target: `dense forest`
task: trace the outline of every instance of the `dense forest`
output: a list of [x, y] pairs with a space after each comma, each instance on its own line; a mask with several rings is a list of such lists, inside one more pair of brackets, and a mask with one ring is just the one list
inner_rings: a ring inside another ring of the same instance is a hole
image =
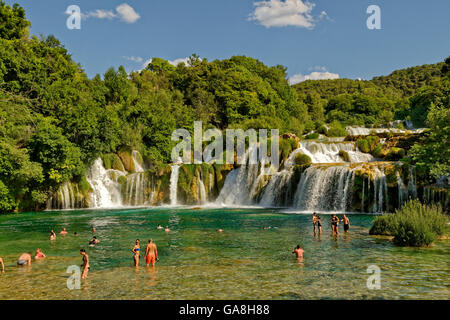
[[122, 66], [117, 69], [111, 68], [102, 75], [89, 79], [81, 67], [54, 36], [38, 37], [28, 35], [30, 23], [26, 18], [24, 9], [17, 5], [10, 7], [0, 0], [0, 212], [41, 208], [51, 193], [68, 180], [78, 181], [82, 186], [86, 170], [99, 155], [118, 151], [124, 148], [139, 150], [147, 164], [169, 163], [172, 146], [171, 132], [179, 127], [192, 130], [194, 121], [203, 121], [204, 129], [213, 128], [279, 128], [282, 133], [293, 133], [299, 137], [315, 131], [332, 136], [344, 136], [347, 124], [373, 127], [389, 125], [393, 120], [409, 119], [417, 126], [430, 128], [410, 151], [404, 160], [416, 165], [424, 174], [434, 178], [450, 175], [449, 152], [450, 100], [450, 57], [441, 63], [399, 70], [388, 76], [377, 77], [370, 81], [342, 79], [303, 82], [294, 86], [289, 86], [286, 68], [280, 65], [269, 67], [251, 57], [237, 56], [224, 60], [207, 61], [193, 54], [187, 64], [172, 65], [166, 60], [155, 57], [143, 71], [127, 73]]

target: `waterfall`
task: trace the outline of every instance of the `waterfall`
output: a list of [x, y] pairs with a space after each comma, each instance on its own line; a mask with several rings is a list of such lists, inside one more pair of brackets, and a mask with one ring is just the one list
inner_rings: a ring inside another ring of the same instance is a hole
[[216, 201], [217, 203], [225, 205], [249, 205], [253, 203], [253, 193], [255, 184], [258, 180], [258, 173], [259, 165], [246, 162], [251, 158], [256, 159], [258, 148], [256, 147], [250, 147], [245, 154], [243, 164], [238, 168], [231, 171], [227, 176], [223, 187]]
[[132, 206], [139, 206], [145, 204], [145, 172], [137, 172], [126, 177], [127, 179], [125, 187], [125, 195], [124, 204]]
[[214, 184], [214, 176], [212, 172], [210, 172], [209, 175], [209, 193], [211, 194]]
[[288, 194], [286, 191], [289, 185], [291, 178], [294, 172], [290, 170], [285, 170], [275, 173], [270, 176], [270, 180], [266, 187], [263, 189], [261, 198], [258, 204], [265, 207], [272, 207], [280, 205], [285, 205], [288, 201]]
[[411, 198], [413, 199], [417, 198], [417, 192], [416, 179], [415, 170], [414, 166], [409, 168], [408, 179], [408, 183], [406, 186], [400, 174], [397, 172], [398, 198], [398, 206], [399, 208], [407, 201]]
[[382, 133], [389, 132], [400, 133], [404, 133], [407, 131], [395, 128], [373, 128], [359, 127], [347, 126], [346, 129], [347, 133], [354, 136], [361, 135], [366, 136], [371, 134], [371, 132]]
[[93, 190], [90, 201], [90, 207], [97, 208], [104, 208], [117, 207], [122, 205], [122, 198], [120, 190], [120, 185], [113, 177], [119, 175], [124, 175], [123, 172], [115, 170], [106, 170], [103, 165], [101, 158], [98, 158], [88, 171], [87, 179]]
[[132, 152], [132, 158], [134, 165], [135, 171], [136, 173], [140, 172], [144, 172], [144, 169], [136, 159], [136, 157], [139, 153], [138, 151], [134, 150]]
[[365, 181], [363, 178], [362, 183], [362, 193], [361, 208], [361, 212], [364, 212], [364, 205], [365, 189]]
[[47, 202], [47, 210], [56, 209], [73, 209], [81, 206], [80, 199], [78, 195], [79, 193], [77, 184], [73, 185], [69, 182], [66, 182], [59, 188], [55, 195], [51, 197]]
[[170, 199], [171, 205], [177, 205], [177, 196], [178, 178], [180, 165], [175, 164], [171, 166], [170, 186]]
[[197, 185], [198, 189], [198, 197], [199, 203], [202, 204], [206, 203], [206, 192], [204, 184], [199, 175], [198, 177], [198, 181]]
[[373, 161], [374, 157], [370, 154], [360, 152], [356, 146], [354, 142], [342, 142], [324, 143], [313, 141], [300, 141], [300, 148], [294, 151], [296, 153], [301, 152], [307, 155], [312, 159], [312, 163], [342, 163], [346, 162], [339, 156], [339, 151], [345, 151], [349, 156], [351, 162], [368, 162]]
[[306, 211], [318, 210], [329, 211], [346, 211], [349, 206], [352, 196], [351, 192], [354, 180], [354, 172], [347, 166], [310, 166], [302, 175], [295, 194], [294, 201], [294, 207]]

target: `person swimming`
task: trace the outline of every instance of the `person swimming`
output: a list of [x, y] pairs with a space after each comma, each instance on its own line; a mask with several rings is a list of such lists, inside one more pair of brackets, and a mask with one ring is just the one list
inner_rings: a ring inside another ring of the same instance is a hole
[[19, 258], [17, 262], [18, 267], [19, 266], [23, 266], [27, 265], [31, 266], [31, 252], [27, 253], [23, 253]]
[[158, 223], [157, 229], [160, 230], [165, 229], [159, 224]]
[[37, 247], [35, 254], [35, 260], [39, 260], [45, 258], [46, 256], [39, 247], [38, 249]]
[[134, 265], [136, 268], [139, 264], [140, 252], [140, 241], [141, 240], [137, 239], [133, 248], [131, 251], [134, 253], [133, 260], [134, 258]]
[[93, 235], [93, 239], [89, 242], [89, 246], [94, 246], [94, 245], [99, 243], [100, 242], [95, 235], [94, 237]]
[[165, 227], [165, 232], [170, 232], [170, 230], [168, 226]]
[[56, 240], [56, 234], [53, 229], [51, 229], [50, 236], [50, 240]]
[[68, 232], [67, 233], [66, 228], [62, 228], [64, 229], [59, 233], [62, 235], [66, 235]]
[[90, 270], [89, 257], [86, 252], [85, 249], [81, 249], [80, 252], [80, 253], [82, 256], [82, 266], [81, 264], [82, 272], [81, 279], [86, 279], [89, 271]]
[[219, 232], [223, 232], [225, 230], [221, 229], [219, 229], [215, 231]]

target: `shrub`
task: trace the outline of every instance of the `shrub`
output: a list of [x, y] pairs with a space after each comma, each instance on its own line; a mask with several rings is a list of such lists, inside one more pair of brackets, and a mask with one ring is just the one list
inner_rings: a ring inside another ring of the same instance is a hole
[[307, 155], [302, 153], [297, 153], [295, 157], [295, 163], [298, 165], [310, 165], [312, 162], [311, 158]]
[[377, 136], [367, 136], [366, 138], [362, 138], [358, 139], [357, 144], [357, 145], [361, 152], [368, 153], [369, 153], [373, 152], [377, 145], [380, 140], [381, 139]]
[[417, 200], [409, 200], [401, 209], [397, 209], [395, 214], [389, 214], [380, 216], [375, 218], [373, 225], [369, 232], [372, 235], [391, 235], [395, 237], [393, 241], [396, 245], [403, 246], [427, 246], [436, 240], [437, 236], [443, 235], [446, 226], [447, 220], [441, 208], [435, 205], [430, 206], [422, 204]]
[[384, 146], [380, 143], [378, 143], [373, 152], [373, 155], [377, 158], [383, 158], [385, 155], [383, 151], [383, 147], [381, 146]]
[[321, 134], [328, 135], [328, 131], [326, 126], [325, 125], [321, 125], [317, 130], [317, 132]]
[[339, 156], [346, 162], [351, 162], [350, 157], [348, 153], [349, 152], [343, 151], [345, 150], [340, 150], [339, 152]]
[[406, 153], [404, 149], [400, 148], [392, 147], [389, 151], [386, 157], [387, 160], [393, 161], [397, 161], [403, 158], [403, 156], [404, 158]]
[[370, 235], [391, 235], [394, 233], [396, 220], [395, 222], [395, 216], [392, 214], [385, 214], [387, 215], [378, 216], [374, 219], [373, 224], [369, 232]]
[[368, 141], [365, 139], [360, 139], [358, 140], [357, 141], [357, 145], [360, 151], [366, 153], [370, 153], [370, 147]]
[[318, 139], [320, 137], [319, 133], [315, 132], [316, 133], [313, 133], [306, 135], [305, 139]]
[[330, 137], [343, 137], [347, 136], [347, 132], [345, 128], [337, 121], [333, 121], [330, 125], [330, 126], [327, 132], [327, 136]]

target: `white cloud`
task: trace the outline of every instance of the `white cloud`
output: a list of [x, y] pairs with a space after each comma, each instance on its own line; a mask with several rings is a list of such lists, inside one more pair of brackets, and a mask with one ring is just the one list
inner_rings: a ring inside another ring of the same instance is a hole
[[308, 80], [322, 80], [333, 79], [337, 79], [339, 78], [339, 74], [329, 72], [323, 67], [317, 67], [315, 68], [320, 68], [321, 71], [317, 71], [311, 72], [312, 73], [306, 75], [300, 74], [293, 75], [293, 76], [289, 78], [289, 83], [292, 85]]
[[[249, 20], [253, 20], [257, 21], [264, 26], [268, 28], [271, 27], [281, 27], [290, 26], [303, 27], [309, 29], [314, 28], [315, 22], [314, 18], [311, 14], [315, 4], [307, 1], [303, 2], [303, 0], [270, 0], [266, 1], [254, 2], [255, 9], [254, 12], [250, 15]], [[322, 12], [320, 17], [323, 17]]]
[[116, 7], [116, 10], [121, 20], [127, 23], [133, 23], [137, 21], [140, 17], [140, 16], [132, 7], [125, 3], [122, 4]]
[[176, 59], [172, 61], [169, 60], [169, 63], [175, 66], [176, 66], [181, 63], [183, 63], [187, 66], [189, 66], [188, 59], [189, 61], [189, 57], [185, 57], [187, 58], [182, 58]]
[[107, 19], [110, 20], [115, 19], [119, 19], [127, 23], [133, 23], [137, 21], [140, 17], [140, 16], [132, 7], [125, 3], [124, 3], [116, 7], [115, 12], [112, 10], [97, 9], [97, 10], [86, 13], [86, 14], [82, 13], [82, 18], [86, 19], [89, 18]]
[[[189, 66], [188, 59], [189, 61], [189, 57], [185, 57], [187, 58], [180, 58], [173, 60], [168, 60], [168, 61], [171, 65], [176, 66], [181, 63], [185, 63], [186, 66]], [[145, 69], [149, 63], [150, 64], [152, 61], [152, 59], [150, 58], [143, 63], [142, 68], [143, 69]]]
[[127, 56], [122, 57], [127, 60], [132, 61], [138, 63], [142, 63], [144, 61], [142, 57], [138, 57], [132, 56], [129, 57]]

